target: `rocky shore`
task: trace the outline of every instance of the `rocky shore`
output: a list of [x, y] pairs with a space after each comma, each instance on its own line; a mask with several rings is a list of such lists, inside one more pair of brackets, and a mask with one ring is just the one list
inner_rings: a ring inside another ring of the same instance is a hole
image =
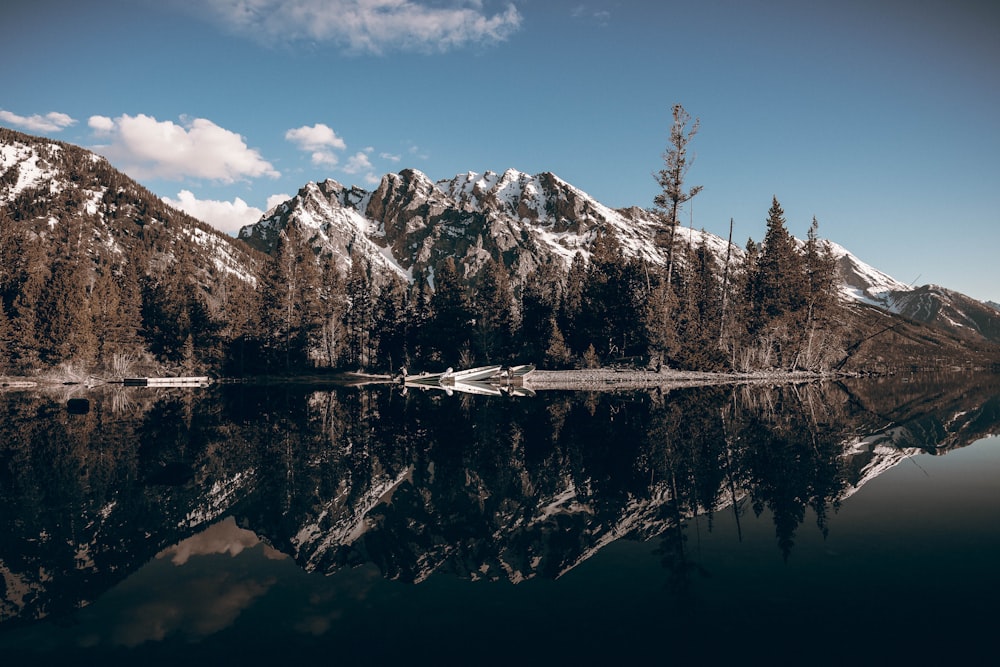
[[578, 390], [601, 391], [621, 389], [671, 388], [725, 384], [805, 382], [823, 378], [828, 376], [812, 373], [721, 373], [690, 371], [666, 370], [660, 371], [633, 369], [597, 368], [573, 370], [536, 370], [523, 379], [524, 387], [534, 390]]

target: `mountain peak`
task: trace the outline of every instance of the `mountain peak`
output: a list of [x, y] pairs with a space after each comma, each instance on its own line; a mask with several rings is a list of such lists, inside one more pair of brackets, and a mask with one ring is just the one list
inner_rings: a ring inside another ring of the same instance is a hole
[[865, 263], [842, 246], [832, 241], [826, 241], [837, 264], [842, 281], [841, 291], [847, 298], [876, 305], [883, 308], [888, 307], [894, 294], [911, 290], [910, 286]]

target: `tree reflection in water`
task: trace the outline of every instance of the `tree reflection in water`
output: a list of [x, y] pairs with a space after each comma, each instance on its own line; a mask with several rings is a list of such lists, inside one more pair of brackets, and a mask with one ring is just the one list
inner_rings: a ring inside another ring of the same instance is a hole
[[562, 576], [616, 539], [656, 540], [671, 589], [683, 599], [694, 576], [708, 575], [688, 544], [694, 516], [710, 530], [718, 512], [733, 512], [737, 523], [747, 510], [773, 517], [777, 549], [783, 559], [793, 558], [796, 534], [810, 512], [825, 536], [840, 502], [873, 475], [913, 449], [936, 452], [962, 446], [995, 429], [1000, 411], [993, 377], [975, 388], [965, 376], [905, 383], [864, 381], [611, 393], [542, 392], [530, 399], [412, 392], [402, 396], [396, 387], [338, 388], [220, 386], [207, 390], [119, 390], [89, 395], [91, 408], [82, 415], [66, 410], [67, 395], [0, 393], [4, 419], [0, 441], [0, 564], [4, 588], [0, 597], [0, 621], [11, 624], [68, 612], [92, 600], [160, 553], [228, 514], [309, 572], [332, 573], [361, 563], [375, 564], [387, 579], [417, 583], [438, 572], [472, 580], [521, 580]]

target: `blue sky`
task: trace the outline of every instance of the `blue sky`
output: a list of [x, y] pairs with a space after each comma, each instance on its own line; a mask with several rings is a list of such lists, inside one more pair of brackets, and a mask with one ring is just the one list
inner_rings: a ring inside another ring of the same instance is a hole
[[685, 221], [725, 237], [733, 217], [736, 243], [761, 238], [772, 195], [783, 204], [791, 233], [803, 237], [814, 215], [826, 236], [903, 282], [937, 283], [983, 300], [1000, 300], [1000, 7], [991, 0], [774, 0], [705, 0], [697, 2], [502, 0], [96, 0], [92, 2], [5, 0], [0, 18], [0, 125], [93, 148], [156, 193], [228, 231], [253, 220], [276, 196], [293, 194], [307, 182], [330, 178], [371, 189], [383, 174], [412, 166], [436, 180], [467, 171], [551, 171], [610, 206], [652, 206], [674, 102], [700, 120], [689, 184], [705, 186], [684, 214]]

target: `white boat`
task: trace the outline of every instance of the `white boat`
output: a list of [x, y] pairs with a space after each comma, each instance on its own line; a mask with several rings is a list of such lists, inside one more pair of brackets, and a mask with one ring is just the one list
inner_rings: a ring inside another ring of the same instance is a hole
[[462, 382], [473, 382], [487, 380], [497, 375], [502, 367], [498, 365], [472, 368], [460, 371], [453, 371], [449, 368], [441, 377], [441, 384], [452, 384]]
[[455, 391], [463, 393], [485, 395], [500, 395], [505, 392], [514, 396], [528, 396], [534, 393], [528, 390], [511, 391], [511, 385], [519, 385], [522, 379], [535, 369], [534, 365], [527, 364], [505, 368], [500, 365], [481, 366], [454, 372], [450, 367], [442, 373], [424, 374], [405, 377], [403, 384], [407, 387], [445, 389], [449, 394]]

